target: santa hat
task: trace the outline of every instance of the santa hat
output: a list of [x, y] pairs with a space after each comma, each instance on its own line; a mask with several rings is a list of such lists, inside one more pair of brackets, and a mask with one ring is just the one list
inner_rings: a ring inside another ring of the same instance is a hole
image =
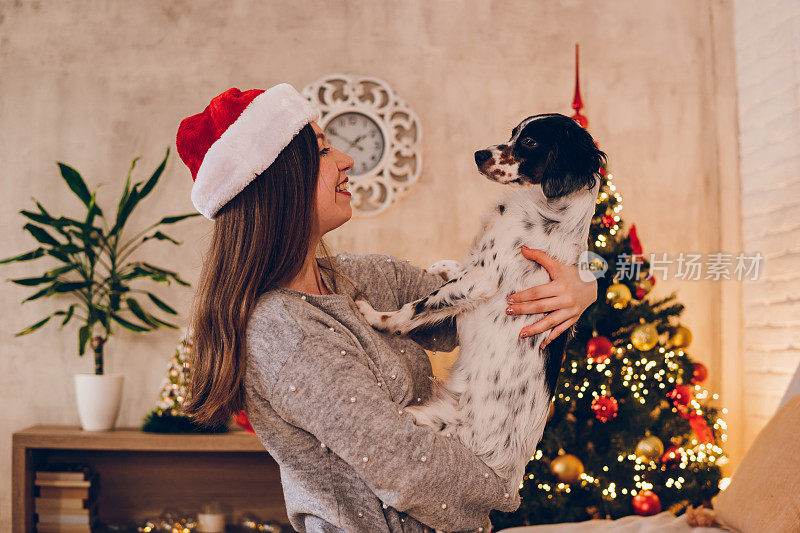
[[265, 90], [248, 90], [243, 92], [236, 88], [232, 88], [213, 98], [203, 112], [184, 119], [179, 126], [176, 141], [179, 156], [190, 169], [194, 182], [191, 193], [191, 199], [196, 209], [208, 219], [213, 220], [219, 210], [240, 192], [255, 178], [270, 166], [280, 153], [306, 124], [319, 118], [319, 110], [287, 83], [282, 83]]

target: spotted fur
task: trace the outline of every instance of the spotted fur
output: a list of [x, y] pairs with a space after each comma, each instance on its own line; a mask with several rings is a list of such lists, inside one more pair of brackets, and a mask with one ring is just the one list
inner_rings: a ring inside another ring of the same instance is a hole
[[376, 312], [365, 299], [357, 302], [361, 312], [374, 327], [404, 335], [415, 328], [457, 317], [460, 351], [445, 385], [435, 380], [433, 397], [424, 405], [406, 408], [420, 425], [427, 425], [461, 440], [500, 475], [520, 482], [525, 468], [541, 438], [571, 329], [558, 337], [544, 349], [539, 348], [551, 329], [526, 339], [518, 336], [523, 326], [541, 319], [545, 314], [508, 316], [506, 298], [512, 293], [551, 281], [546, 269], [521, 255], [520, 246], [540, 249], [561, 263], [577, 265], [580, 253], [586, 250], [589, 227], [599, 187], [599, 170], [605, 154], [599, 151], [588, 133], [570, 118], [555, 113], [525, 118], [514, 130], [508, 143], [475, 152], [475, 160], [481, 173], [495, 181], [517, 185], [514, 190], [486, 211], [482, 226], [461, 262], [441, 261], [426, 269], [450, 280], [434, 292], [393, 312]]

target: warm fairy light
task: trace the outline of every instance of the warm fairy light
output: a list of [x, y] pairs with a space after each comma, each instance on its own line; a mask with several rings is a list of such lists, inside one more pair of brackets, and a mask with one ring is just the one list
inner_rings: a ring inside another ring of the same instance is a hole
[[718, 485], [720, 490], [725, 490], [728, 486], [730, 482], [730, 478], [729, 477], [725, 477], [720, 480], [719, 485]]

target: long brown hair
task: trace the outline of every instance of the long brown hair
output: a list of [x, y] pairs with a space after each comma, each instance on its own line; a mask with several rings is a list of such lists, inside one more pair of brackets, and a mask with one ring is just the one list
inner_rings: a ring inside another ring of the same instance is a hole
[[[213, 425], [225, 423], [244, 406], [244, 377], [246, 357], [245, 332], [252, 309], [261, 294], [293, 279], [300, 271], [307, 255], [316, 218], [315, 204], [319, 162], [318, 146], [315, 131], [308, 123], [282, 151], [274, 162], [222, 208], [215, 217], [213, 233], [194, 296], [190, 321], [193, 338], [192, 375], [184, 411], [200, 424]], [[324, 256], [330, 255], [321, 241], [321, 250]]]

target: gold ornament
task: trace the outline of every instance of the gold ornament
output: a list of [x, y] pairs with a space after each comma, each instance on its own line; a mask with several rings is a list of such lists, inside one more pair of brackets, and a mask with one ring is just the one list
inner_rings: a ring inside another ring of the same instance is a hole
[[631, 294], [630, 290], [626, 285], [619, 283], [614, 283], [607, 288], [606, 295], [606, 301], [612, 305], [616, 309], [621, 309], [627, 306], [631, 299]]
[[570, 454], [565, 454], [557, 457], [552, 460], [550, 466], [551, 471], [561, 482], [570, 484], [577, 483], [584, 472], [584, 466], [580, 459], [574, 455]]
[[631, 342], [639, 351], [649, 351], [658, 343], [658, 332], [653, 324], [643, 322], [634, 329], [631, 335]]
[[686, 327], [681, 325], [677, 329], [672, 335], [669, 340], [671, 347], [680, 348], [684, 348], [688, 347], [691, 343], [692, 339], [692, 334], [690, 330]]
[[635, 455], [638, 457], [648, 461], [658, 461], [662, 456], [664, 452], [664, 448], [663, 444], [659, 438], [651, 435], [644, 438], [638, 442], [635, 451]]

